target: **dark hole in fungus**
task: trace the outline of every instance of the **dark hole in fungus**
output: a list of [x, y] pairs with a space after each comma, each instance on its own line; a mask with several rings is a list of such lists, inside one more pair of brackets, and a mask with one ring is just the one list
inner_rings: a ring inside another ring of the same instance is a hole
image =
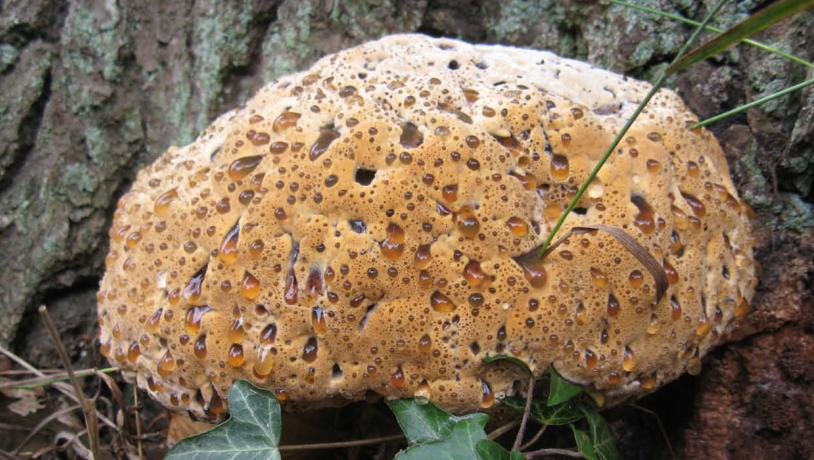
[[359, 233], [365, 233], [367, 229], [366, 224], [363, 220], [357, 219], [353, 219], [355, 220], [350, 220], [348, 221], [351, 228], [354, 232]]
[[342, 378], [343, 373], [341, 368], [338, 363], [334, 363], [332, 367], [332, 378], [334, 379], [338, 379]]
[[448, 68], [451, 70], [455, 70], [459, 69], [460, 65], [459, 64], [456, 60], [451, 60], [448, 64]]
[[587, 208], [583, 207], [577, 207], [573, 209], [573, 212], [576, 214], [583, 215], [587, 214]]
[[365, 186], [370, 185], [375, 177], [377, 171], [369, 169], [362, 168], [358, 168], [355, 173], [355, 178], [354, 176], [355, 181], [361, 185]]

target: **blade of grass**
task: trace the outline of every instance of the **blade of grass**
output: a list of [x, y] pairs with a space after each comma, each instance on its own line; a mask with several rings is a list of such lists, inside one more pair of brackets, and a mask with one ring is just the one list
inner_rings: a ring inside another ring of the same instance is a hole
[[[633, 3], [623, 0], [610, 0], [611, 3], [670, 19], [689, 25], [697, 27], [701, 25], [700, 22], [675, 14], [667, 12], [657, 9]], [[779, 49], [758, 41], [745, 38], [740, 41], [742, 43], [758, 48], [785, 58], [810, 68], [814, 68], [814, 63], [808, 61]], [[718, 33], [723, 33], [724, 29], [710, 25], [706, 25], [704, 29]]]
[[85, 395], [78, 380], [73, 371], [70, 359], [45, 305], [41, 305], [38, 309], [39, 313], [46, 325], [59, 356], [68, 374], [70, 380], [83, 411], [85, 419], [88, 439], [90, 443], [90, 450], [94, 459], [99, 459], [99, 429], [95, 406]]
[[695, 63], [717, 54], [740, 42], [744, 38], [763, 30], [784, 19], [814, 6], [814, 0], [780, 0], [754, 14], [730, 29], [700, 46], [679, 60], [673, 62], [665, 72], [669, 75], [681, 70]]
[[[617, 146], [650, 100], [661, 88], [665, 82], [667, 77], [667, 73], [663, 71], [657, 80], [631, 116], [617, 134], [611, 144], [594, 167], [586, 181], [582, 184], [564, 212], [563, 212], [543, 244], [541, 245], [539, 254], [541, 258], [544, 256], [549, 246], [566, 219], [577, 205], [577, 203]], [[672, 63], [678, 62], [681, 59], [704, 28], [718, 12], [726, 2], [726, 0], [720, 0], [696, 29], [679, 51]]]
[[691, 129], [697, 129], [745, 111], [749, 109], [760, 105], [771, 100], [781, 97], [810, 85], [814, 83], [814, 78], [812, 78], [772, 94], [768, 95], [746, 104], [740, 106], [728, 111], [706, 119], [688, 127]]

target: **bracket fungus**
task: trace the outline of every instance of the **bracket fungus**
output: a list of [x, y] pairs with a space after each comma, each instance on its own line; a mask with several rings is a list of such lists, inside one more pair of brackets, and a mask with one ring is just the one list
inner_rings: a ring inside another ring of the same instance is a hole
[[504, 354], [523, 360], [537, 376], [552, 364], [563, 376], [614, 402], [640, 395], [699, 367], [701, 356], [724, 339], [747, 310], [756, 282], [747, 205], [739, 199], [719, 144], [709, 132], [685, 128], [696, 119], [673, 91], [660, 90], [591, 185], [559, 234], [566, 236], [541, 259], [538, 250], [560, 214], [650, 85], [546, 52], [497, 46], [476, 46], [453, 40], [400, 34], [324, 57], [308, 70], [271, 82], [240, 108], [220, 116], [192, 145], [171, 149], [139, 173], [130, 191], [120, 199], [110, 232], [111, 245], [98, 297], [101, 353], [136, 377], [139, 385], [166, 406], [216, 421], [228, 411], [225, 395], [234, 380], [243, 378], [275, 391], [279, 398], [307, 406], [362, 399], [371, 391], [391, 398], [421, 396], [457, 413], [486, 408], [513, 391], [522, 371], [509, 361], [485, 362], [483, 358]]

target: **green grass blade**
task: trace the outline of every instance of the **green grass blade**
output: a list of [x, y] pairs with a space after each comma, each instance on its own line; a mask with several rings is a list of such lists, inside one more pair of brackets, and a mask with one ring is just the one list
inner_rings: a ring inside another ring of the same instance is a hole
[[[610, 0], [611, 3], [637, 10], [643, 12], [652, 14], [689, 25], [697, 27], [701, 25], [701, 23], [683, 16], [667, 12], [657, 9], [633, 3], [623, 0]], [[810, 68], [814, 68], [814, 63], [808, 61], [779, 49], [755, 40], [744, 38], [740, 42], [785, 58], [792, 61]], [[704, 29], [718, 33], [724, 32], [724, 30], [711, 25], [707, 25]]]
[[669, 75], [681, 70], [695, 63], [717, 54], [738, 43], [744, 38], [763, 30], [777, 22], [814, 6], [814, 0], [781, 0], [756, 13], [737, 25], [697, 48], [669, 66], [666, 73]]
[[706, 126], [710, 124], [740, 113], [774, 99], [781, 97], [810, 85], [814, 83], [814, 78], [813, 78], [766, 96], [723, 113], [714, 116], [692, 125], [688, 128], [694, 129]]
[[[587, 179], [580, 187], [566, 209], [561, 215], [544, 242], [541, 246], [539, 252], [539, 257], [543, 257], [554, 238], [566, 219], [577, 205], [578, 202], [591, 183], [634, 122], [650, 100], [658, 91], [667, 79], [667, 72], [662, 72], [660, 76], [647, 94], [616, 136], [608, 148], [597, 163]], [[674, 59], [674, 63], [681, 59], [701, 32], [722, 7], [726, 2], [726, 0], [720, 0], [693, 33], [682, 47]]]

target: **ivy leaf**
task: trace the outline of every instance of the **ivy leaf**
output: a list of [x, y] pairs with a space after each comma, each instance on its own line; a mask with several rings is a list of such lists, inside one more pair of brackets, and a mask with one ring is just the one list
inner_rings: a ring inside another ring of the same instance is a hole
[[458, 417], [450, 414], [431, 403], [419, 404], [411, 399], [399, 399], [388, 403], [409, 443], [409, 447], [396, 455], [397, 460], [425, 460], [429, 459], [452, 460], [468, 460], [479, 457], [475, 446], [482, 440], [488, 440], [484, 428], [489, 418], [486, 414], [476, 413]]
[[526, 460], [526, 457], [521, 453], [517, 451], [509, 451], [499, 444], [489, 439], [479, 441], [476, 445], [476, 450], [481, 460]]
[[619, 457], [614, 443], [611, 432], [604, 418], [598, 412], [594, 406], [589, 407], [583, 406], [581, 409], [586, 419], [589, 429], [589, 434], [595, 456], [599, 460], [614, 460]]
[[577, 446], [577, 450], [588, 460], [597, 460], [597, 458], [594, 446], [587, 432], [579, 429], [572, 425], [571, 426]]
[[548, 399], [547, 403], [549, 407], [563, 403], [575, 397], [583, 391], [582, 387], [579, 386], [565, 380], [556, 370], [552, 365], [549, 369], [550, 381]]
[[533, 374], [527, 363], [513, 356], [502, 354], [497, 355], [487, 356], [483, 359], [483, 362], [489, 364], [494, 362], [503, 361], [508, 361], [516, 365], [526, 371], [529, 375]]
[[[554, 426], [557, 425], [567, 425], [583, 419], [585, 416], [579, 409], [577, 403], [573, 399], [564, 403], [553, 406], [549, 406], [544, 402], [536, 400], [532, 403], [531, 412], [531, 416], [541, 424]], [[508, 397], [503, 400], [503, 404], [511, 408], [521, 412], [524, 410], [525, 400], [515, 397]]]
[[213, 460], [227, 458], [231, 460], [257, 460], [266, 459], [277, 460], [281, 458], [278, 448], [281, 429], [281, 416], [279, 403], [272, 393], [261, 389], [246, 381], [241, 380], [234, 383], [228, 395], [231, 416], [227, 421], [202, 434], [183, 440], [170, 450], [165, 458], [171, 460]]

